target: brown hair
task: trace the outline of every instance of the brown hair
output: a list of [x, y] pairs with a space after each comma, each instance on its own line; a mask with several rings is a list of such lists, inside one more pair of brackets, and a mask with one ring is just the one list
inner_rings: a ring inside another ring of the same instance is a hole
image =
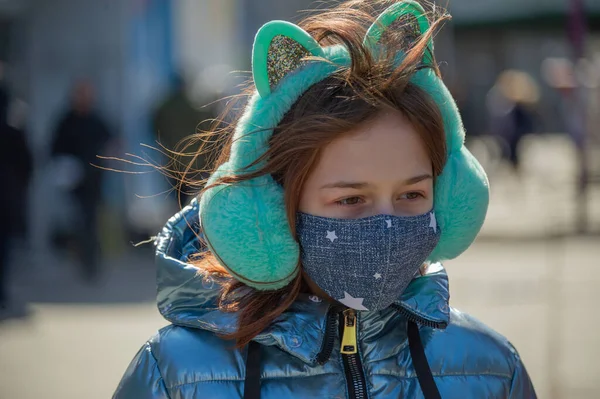
[[[391, 34], [385, 34], [382, 39], [387, 54], [375, 59], [363, 45], [362, 41], [367, 29], [383, 9], [395, 1], [347, 1], [332, 9], [307, 18], [299, 24], [323, 46], [342, 44], [348, 49], [352, 61], [350, 66], [339, 70], [329, 77], [309, 88], [291, 108], [274, 130], [268, 151], [257, 161], [266, 160], [266, 165], [256, 172], [223, 177], [210, 186], [237, 183], [268, 173], [283, 186], [287, 216], [292, 232], [295, 236], [295, 220], [301, 191], [304, 183], [318, 161], [322, 149], [329, 143], [375, 117], [383, 108], [392, 108], [402, 113], [412, 124], [425, 144], [436, 176], [440, 174], [446, 161], [446, 148], [442, 116], [438, 108], [429, 95], [409, 80], [419, 68], [432, 68], [439, 77], [437, 65], [422, 65], [421, 60], [428, 49], [427, 44], [434, 32], [448, 16], [439, 14], [435, 19], [431, 16], [431, 30], [407, 44], [407, 36], [413, 33], [411, 21], [407, 20]], [[220, 299], [221, 311], [240, 311], [238, 331], [223, 337], [235, 340], [238, 347], [243, 346], [267, 327], [294, 302], [304, 286], [301, 272], [289, 285], [277, 291], [258, 291], [231, 278], [226, 279]], [[215, 273], [228, 276], [227, 271], [217, 261], [213, 254], [203, 252], [193, 263], [204, 273]], [[218, 136], [227, 139], [215, 168], [228, 160], [235, 123], [223, 129], [207, 132], [204, 137]], [[400, 65], [395, 65], [394, 56], [402, 49], [406, 55]]]

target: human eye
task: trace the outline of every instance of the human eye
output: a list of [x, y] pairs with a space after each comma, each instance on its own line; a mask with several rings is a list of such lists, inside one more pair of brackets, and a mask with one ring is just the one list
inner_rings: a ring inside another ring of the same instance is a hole
[[365, 202], [362, 198], [354, 196], [355, 197], [349, 197], [335, 201], [336, 204], [342, 206], [356, 206], [361, 204]]
[[419, 199], [421, 198], [425, 198], [424, 194], [420, 192], [415, 192], [417, 191], [413, 192], [409, 192], [404, 194], [399, 198], [401, 199], [410, 201], [414, 201]]

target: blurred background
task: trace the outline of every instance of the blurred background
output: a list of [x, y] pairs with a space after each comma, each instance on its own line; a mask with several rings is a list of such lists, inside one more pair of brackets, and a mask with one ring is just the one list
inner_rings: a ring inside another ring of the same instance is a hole
[[[272, 18], [297, 21], [316, 5], [307, 0], [0, 0], [0, 225], [0, 280], [6, 289], [0, 295], [0, 398], [109, 398], [129, 362], [143, 342], [166, 322], [160, 318], [155, 306], [153, 245], [132, 245], [155, 235], [178, 205], [168, 179], [148, 167], [97, 159], [97, 155], [164, 164], [164, 155], [143, 145], [172, 148], [180, 139], [193, 133], [200, 122], [215, 116], [226, 103], [213, 101], [237, 93], [250, 67], [250, 53], [254, 32]], [[491, 181], [491, 203], [484, 229], [475, 244], [460, 258], [447, 263], [454, 306], [471, 313], [508, 337], [518, 348], [528, 368], [540, 398], [600, 398], [597, 360], [600, 356], [595, 303], [600, 277], [600, 90], [600, 0], [451, 0], [448, 6], [453, 18], [436, 38], [436, 54], [446, 82], [459, 104], [468, 134], [468, 146], [485, 167]], [[130, 174], [102, 171], [89, 163], [134, 172]]]

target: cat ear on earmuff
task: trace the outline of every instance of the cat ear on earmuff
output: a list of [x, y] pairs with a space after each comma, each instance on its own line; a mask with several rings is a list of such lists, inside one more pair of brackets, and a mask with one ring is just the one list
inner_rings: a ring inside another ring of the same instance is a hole
[[269, 95], [274, 87], [289, 73], [299, 67], [307, 56], [324, 57], [324, 52], [322, 48], [311, 35], [296, 25], [286, 21], [272, 21], [262, 26], [255, 37], [252, 53], [252, 70], [255, 86], [260, 96], [265, 97]]
[[[401, 41], [408, 42], [410, 46], [429, 30], [430, 26], [425, 10], [418, 2], [411, 0], [406, 0], [392, 5], [382, 12], [368, 30], [363, 41], [364, 46], [374, 51], [382, 39], [386, 34], [394, 32], [402, 35]], [[433, 40], [429, 38], [427, 48], [423, 56], [423, 63], [429, 65], [433, 63]]]
[[[437, 220], [442, 232], [440, 241], [430, 256], [429, 261], [436, 262], [455, 258], [469, 247], [479, 232], [484, 222], [489, 201], [489, 184], [484, 170], [464, 145], [464, 130], [459, 111], [452, 96], [441, 79], [432, 68], [421, 68], [414, 73], [411, 82], [426, 92], [437, 105], [442, 115], [446, 140], [447, 161], [443, 171], [436, 181], [434, 191], [434, 205]], [[431, 27], [425, 9], [417, 2], [412, 0], [406, 0], [392, 5], [382, 12], [366, 33], [363, 43], [373, 54], [386, 50], [386, 45], [389, 40], [400, 40], [401, 48], [408, 49], [417, 42]], [[433, 66], [433, 40], [429, 37], [422, 61], [424, 65]], [[393, 55], [399, 60], [404, 54]]]
[[[204, 236], [208, 246], [219, 262], [237, 280], [258, 290], [270, 291], [283, 288], [296, 278], [300, 271], [300, 248], [290, 228], [285, 201], [283, 188], [275, 182], [269, 173], [230, 184], [218, 184], [205, 190], [200, 199], [199, 214]], [[269, 140], [273, 133], [273, 129], [307, 88], [329, 75], [337, 66], [332, 62], [309, 62], [313, 58], [323, 58], [331, 61], [340, 58], [340, 54], [324, 49], [305, 31], [296, 25], [283, 21], [271, 21], [263, 26], [256, 34], [252, 55], [252, 67], [256, 93], [252, 95], [243, 114], [236, 125], [228, 160], [215, 171], [209, 181], [209, 185], [226, 176], [240, 176], [260, 170], [266, 161], [260, 158], [269, 149]], [[284, 78], [293, 73], [293, 79]], [[311, 67], [301, 68], [306, 63]]]

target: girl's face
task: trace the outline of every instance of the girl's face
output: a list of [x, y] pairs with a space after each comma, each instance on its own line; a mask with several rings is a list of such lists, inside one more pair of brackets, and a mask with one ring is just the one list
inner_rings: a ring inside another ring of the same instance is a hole
[[383, 214], [399, 216], [421, 215], [431, 210], [433, 206], [433, 168], [425, 147], [416, 131], [402, 114], [396, 111], [389, 110], [381, 113], [371, 122], [365, 124], [351, 134], [335, 140], [323, 149], [321, 157], [314, 170], [306, 181], [302, 191], [299, 208], [301, 212], [323, 217], [348, 219], [366, 217]]

